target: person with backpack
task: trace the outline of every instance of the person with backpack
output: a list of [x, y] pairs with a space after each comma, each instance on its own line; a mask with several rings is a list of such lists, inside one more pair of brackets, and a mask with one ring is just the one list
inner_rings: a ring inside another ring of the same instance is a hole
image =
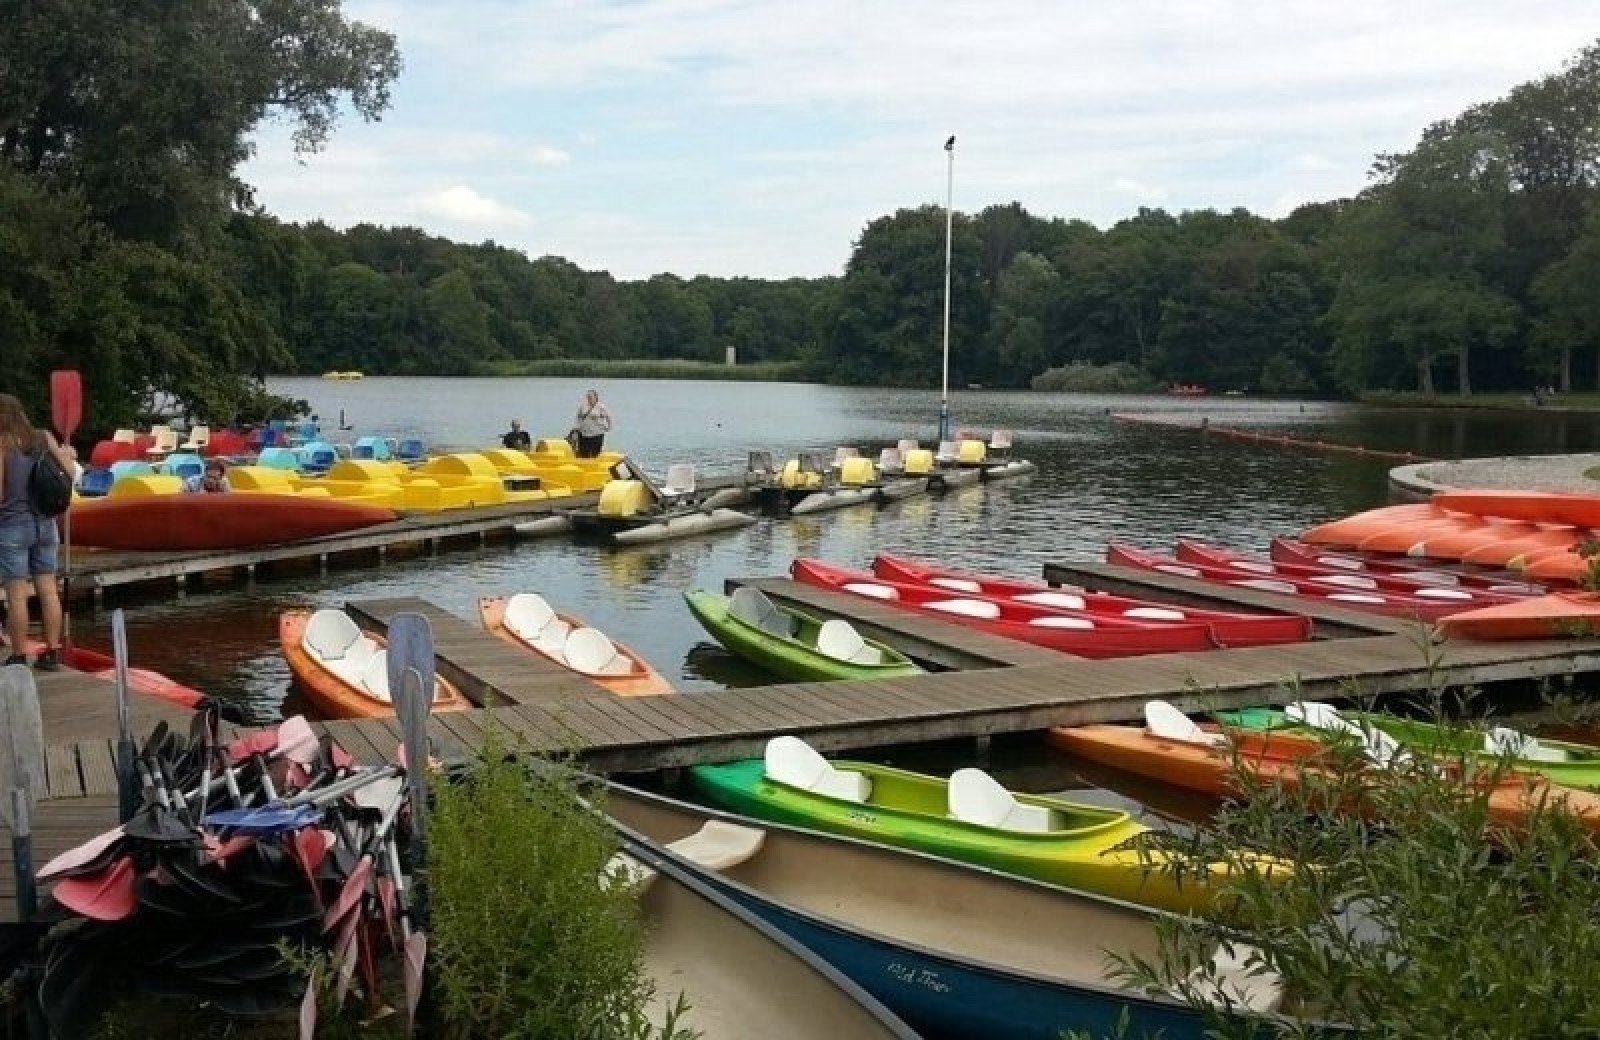
[[59, 540], [55, 519], [71, 505], [73, 463], [69, 453], [48, 430], [35, 430], [18, 399], [10, 394], [0, 394], [0, 580], [4, 585], [7, 608], [6, 626], [11, 652], [6, 665], [27, 663], [23, 649], [28, 644], [30, 584], [39, 601], [45, 648], [33, 662], [36, 669], [50, 671], [59, 669], [63, 629], [63, 612], [56, 580]]

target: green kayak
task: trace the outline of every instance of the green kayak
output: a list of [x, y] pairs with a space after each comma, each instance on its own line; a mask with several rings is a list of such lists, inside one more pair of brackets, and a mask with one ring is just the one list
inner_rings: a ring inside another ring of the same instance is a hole
[[782, 677], [795, 680], [871, 679], [921, 674], [923, 670], [895, 650], [879, 642], [864, 639], [847, 621], [821, 621], [807, 614], [779, 607], [757, 589], [741, 586], [731, 598], [701, 590], [690, 590], [683, 595], [692, 613], [712, 636], [731, 652]]
[[[1509, 751], [1511, 766], [1519, 771], [1541, 775], [1557, 785], [1600, 791], [1600, 748], [1581, 744], [1529, 737], [1512, 730], [1499, 729], [1488, 731], [1470, 727], [1448, 728], [1431, 723], [1384, 714], [1350, 710], [1338, 713], [1352, 722], [1377, 728], [1410, 750], [1452, 755], [1466, 755], [1489, 764]], [[1313, 735], [1317, 732], [1289, 719], [1281, 709], [1253, 708], [1219, 713], [1215, 716], [1222, 725], [1254, 730], [1287, 729]], [[1493, 734], [1499, 734], [1498, 746], [1506, 750], [1490, 750]]]
[[[984, 867], [1165, 909], [1192, 911], [1207, 904], [1216, 891], [1194, 875], [1182, 879], [1159, 868], [1160, 854], [1141, 854], [1126, 843], [1149, 830], [1121, 811], [1031, 795], [1012, 795], [980, 770], [961, 770], [951, 781], [854, 760], [831, 763], [830, 773], [860, 786], [846, 794], [826, 794], [770, 779], [762, 760], [744, 760], [725, 764], [694, 766], [690, 771], [692, 787], [707, 801], [741, 814], [928, 853]], [[987, 819], [988, 824], [951, 817], [951, 787], [974, 779], [993, 812], [962, 815]]]

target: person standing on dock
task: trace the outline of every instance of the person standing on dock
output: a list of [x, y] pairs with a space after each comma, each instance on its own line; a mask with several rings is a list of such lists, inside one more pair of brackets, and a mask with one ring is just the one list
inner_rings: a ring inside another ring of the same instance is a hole
[[574, 453], [580, 458], [595, 458], [602, 452], [605, 434], [612, 429], [612, 419], [605, 406], [601, 404], [597, 390], [591, 389], [586, 392], [584, 404], [577, 410], [574, 431], [578, 441]]
[[530, 434], [523, 428], [520, 419], [511, 419], [510, 424], [510, 430], [501, 437], [503, 447], [510, 450], [529, 451], [532, 446]]
[[26, 664], [30, 592], [35, 592], [39, 600], [45, 647], [33, 663], [38, 670], [59, 670], [64, 616], [56, 580], [59, 540], [54, 516], [41, 511], [35, 497], [34, 468], [45, 466], [47, 453], [69, 475], [75, 463], [49, 430], [34, 430], [19, 400], [11, 394], [0, 394], [0, 579], [4, 584], [7, 609], [6, 625], [11, 651], [4, 664]]

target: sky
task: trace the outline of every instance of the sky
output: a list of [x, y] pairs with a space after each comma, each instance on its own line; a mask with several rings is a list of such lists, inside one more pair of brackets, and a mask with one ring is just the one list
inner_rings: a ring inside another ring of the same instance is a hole
[[371, 125], [348, 113], [323, 152], [296, 157], [285, 125], [262, 126], [243, 174], [267, 210], [284, 219], [416, 226], [459, 241], [499, 243], [631, 279], [663, 272], [773, 278], [839, 274], [866, 223], [903, 207], [946, 203], [948, 135], [955, 134], [953, 200], [958, 213], [1016, 201], [1038, 216], [1086, 219], [1104, 228], [1146, 206], [1178, 210], [1243, 207], [1275, 218], [1306, 202], [1350, 196], [1363, 188], [1374, 153], [1408, 150], [1426, 125], [1551, 71], [1600, 35], [1596, 0], [488, 0], [345, 0], [346, 16], [395, 33], [405, 64], [388, 113]]

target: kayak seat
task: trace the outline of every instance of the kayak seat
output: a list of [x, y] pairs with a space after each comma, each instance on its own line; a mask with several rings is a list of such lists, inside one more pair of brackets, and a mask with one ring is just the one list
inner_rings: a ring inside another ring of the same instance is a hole
[[871, 598], [886, 600], [897, 600], [899, 596], [898, 591], [892, 587], [878, 584], [859, 582], [850, 582], [843, 585], [844, 590]]
[[959, 459], [956, 441], [939, 441], [935, 456], [935, 461], [941, 464], [953, 463]]
[[997, 619], [1002, 612], [997, 604], [981, 600], [969, 599], [953, 599], [929, 602], [924, 605], [933, 610], [969, 617], [985, 619]]
[[1028, 624], [1034, 627], [1079, 630], [1092, 630], [1097, 627], [1092, 619], [1063, 616], [1040, 616], [1029, 620]]
[[1314, 583], [1347, 588], [1355, 588], [1372, 590], [1378, 587], [1377, 582], [1370, 578], [1358, 575], [1339, 574], [1341, 575], [1332, 575], [1318, 576], [1311, 579]]
[[571, 631], [566, 640], [561, 654], [568, 665], [578, 671], [594, 675], [616, 675], [627, 674], [631, 669], [629, 661], [619, 653], [610, 639], [601, 631], [588, 627], [580, 627]]
[[387, 658], [387, 648], [380, 648], [369, 657], [360, 675], [360, 685], [375, 698], [386, 702], [392, 699], [388, 681]]
[[1214, 952], [1210, 966], [1200, 965], [1189, 974], [1187, 987], [1179, 987], [1174, 995], [1183, 997], [1185, 988], [1207, 1003], [1219, 1008], [1232, 1007], [1265, 1015], [1279, 1010], [1284, 994], [1284, 984], [1281, 976], [1264, 962], [1255, 948], [1244, 944], [1220, 944]]
[[947, 791], [949, 816], [959, 821], [992, 828], [1031, 833], [1048, 833], [1054, 830], [1052, 812], [1046, 808], [1022, 803], [989, 774], [980, 769], [969, 767], [957, 770], [949, 779]]
[[1022, 594], [1013, 597], [1019, 602], [1040, 606], [1077, 610], [1085, 609], [1087, 604], [1084, 597], [1068, 593], [1053, 591], [1042, 591]]
[[709, 870], [724, 871], [751, 859], [762, 847], [766, 832], [760, 829], [717, 820], [708, 820], [697, 832], [666, 844], [666, 848], [694, 863]]
[[909, 449], [902, 449], [902, 464], [903, 472], [909, 476], [924, 476], [932, 473], [934, 466], [934, 459], [933, 454], [930, 450], [913, 447]]
[[797, 628], [797, 623], [791, 616], [781, 611], [764, 592], [751, 586], [741, 586], [735, 590], [730, 598], [729, 612], [735, 617], [764, 632], [786, 638], [793, 637]]
[[[1290, 582], [1261, 579], [1235, 581], [1228, 583], [1238, 587], [1249, 588], [1258, 590], [1293, 595], [1298, 594], [1299, 590], [1297, 586]], [[1196, 569], [1185, 571], [1171, 571], [1190, 577], [1201, 577], [1200, 572]], [[1171, 568], [1162, 568], [1167, 570]]]
[[1332, 706], [1322, 702], [1300, 701], [1285, 705], [1284, 714], [1291, 720], [1321, 731], [1353, 737], [1360, 741], [1368, 759], [1381, 768], [1390, 768], [1406, 761], [1409, 757], [1392, 736], [1372, 726], [1362, 725], [1344, 717]]
[[508, 599], [502, 622], [510, 631], [524, 641], [537, 647], [547, 655], [561, 657], [571, 627], [556, 616], [553, 610], [542, 596], [532, 593], [519, 593]]
[[857, 803], [865, 803], [871, 794], [872, 780], [860, 772], [837, 769], [806, 742], [797, 737], [786, 735], [769, 739], [764, 752], [764, 774], [770, 780], [811, 793]]
[[1507, 727], [1493, 727], [1485, 733], [1484, 752], [1495, 755], [1504, 755], [1527, 760], [1546, 762], [1563, 762], [1572, 759], [1569, 754], [1559, 749], [1544, 747], [1535, 737]]
[[1209, 746], [1223, 745], [1227, 739], [1223, 734], [1204, 730], [1184, 713], [1168, 702], [1160, 700], [1147, 701], [1144, 708], [1147, 732], [1152, 736], [1177, 742]]
[[1180, 610], [1161, 607], [1137, 607], [1124, 610], [1123, 616], [1135, 619], [1166, 621], [1182, 621], [1186, 619], [1186, 615]]
[[967, 579], [947, 577], [931, 578], [929, 584], [954, 591], [973, 593], [982, 593], [982, 587], [980, 583]]
[[316, 611], [311, 615], [302, 637], [302, 645], [315, 656], [325, 662], [342, 660], [351, 648], [362, 641], [363, 635], [356, 623], [342, 610], [324, 608]]
[[1413, 589], [1410, 594], [1420, 598], [1457, 601], [1472, 601], [1475, 597], [1468, 591], [1453, 588], [1431, 587]]
[[1341, 602], [1347, 602], [1371, 605], [1380, 605], [1386, 602], [1382, 596], [1368, 594], [1350, 593], [1334, 593], [1324, 597], [1329, 600]]
[[833, 619], [824, 622], [819, 629], [816, 648], [821, 654], [845, 662], [866, 665], [883, 664], [883, 655], [879, 649], [868, 644], [854, 627], [844, 620]]
[[903, 469], [903, 460], [899, 451], [894, 448], [882, 448], [877, 461], [877, 468], [885, 474], [898, 473]]
[[669, 466], [665, 482], [661, 489], [664, 495], [676, 497], [693, 493], [696, 489], [696, 478], [695, 469], [692, 464], [678, 463]]

